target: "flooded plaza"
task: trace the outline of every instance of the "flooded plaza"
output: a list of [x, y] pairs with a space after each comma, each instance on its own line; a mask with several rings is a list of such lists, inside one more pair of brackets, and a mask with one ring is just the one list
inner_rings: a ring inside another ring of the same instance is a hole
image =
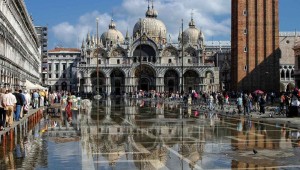
[[[14, 135], [10, 135], [6, 143], [2, 143], [0, 149], [0, 169], [98, 169], [115, 169], [126, 170], [143, 169], [147, 170], [158, 169], [169, 169], [173, 170], [188, 169], [300, 169], [300, 135], [299, 130], [289, 126], [289, 124], [267, 123], [263, 121], [254, 121], [248, 117], [227, 116], [205, 109], [195, 110], [191, 107], [184, 107], [179, 103], [162, 102], [147, 100], [109, 99], [98, 102], [94, 101], [91, 109], [74, 111], [72, 124], [67, 123], [65, 116], [56, 117], [45, 114], [43, 118], [36, 124]], [[61, 109], [56, 112], [63, 112]]]

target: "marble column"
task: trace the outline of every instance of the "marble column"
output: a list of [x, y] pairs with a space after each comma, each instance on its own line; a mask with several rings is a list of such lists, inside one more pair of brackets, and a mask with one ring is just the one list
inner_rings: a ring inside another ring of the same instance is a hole
[[107, 86], [106, 91], [109, 96], [111, 93], [111, 78], [110, 77], [106, 77], [106, 88]]

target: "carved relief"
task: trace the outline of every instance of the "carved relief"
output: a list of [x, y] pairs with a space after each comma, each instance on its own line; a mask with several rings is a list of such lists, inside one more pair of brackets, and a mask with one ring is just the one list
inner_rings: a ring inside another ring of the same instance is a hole
[[185, 56], [196, 56], [196, 51], [194, 49], [190, 48], [189, 48], [185, 50], [184, 55]]
[[163, 52], [163, 57], [166, 57], [177, 56], [177, 51], [175, 49], [169, 48], [167, 49]]
[[119, 49], [115, 49], [117, 50], [113, 50], [111, 54], [111, 57], [121, 57], [124, 56], [122, 57], [126, 56], [124, 51], [123, 51]]

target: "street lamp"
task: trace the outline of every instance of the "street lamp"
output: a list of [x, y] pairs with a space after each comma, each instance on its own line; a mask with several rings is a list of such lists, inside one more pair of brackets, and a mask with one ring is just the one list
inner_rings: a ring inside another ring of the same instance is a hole
[[97, 35], [95, 36], [97, 36], [96, 45], [96, 49], [94, 54], [97, 60], [96, 59], [97, 65], [96, 69], [97, 79], [96, 94], [94, 97], [94, 99], [99, 100], [101, 99], [101, 95], [99, 93], [99, 61], [98, 57], [99, 53], [99, 41], [98, 43], [99, 37], [98, 33], [99, 23], [99, 18], [96, 18], [97, 31]]
[[142, 90], [142, 84], [141, 86], [142, 80], [141, 81], [142, 77], [142, 33], [143, 35], [142, 30], [142, 20], [140, 17], [140, 45], [139, 52], [140, 50], [139, 55], [140, 64], [139, 67], [139, 75], [140, 73], [139, 77], [140, 75], [139, 82], [139, 89], [136, 91]]
[[183, 61], [184, 53], [184, 49], [183, 44], [184, 46], [183, 40], [184, 42], [183, 37], [183, 18], [182, 21], [182, 28], [181, 39], [182, 55], [181, 60], [182, 58], [181, 65], [181, 73], [182, 71], [181, 77], [181, 81], [182, 79], [181, 84], [181, 92], [182, 96], [184, 94], [184, 90], [183, 87], [184, 89], [183, 82], [184, 84], [183, 71]]

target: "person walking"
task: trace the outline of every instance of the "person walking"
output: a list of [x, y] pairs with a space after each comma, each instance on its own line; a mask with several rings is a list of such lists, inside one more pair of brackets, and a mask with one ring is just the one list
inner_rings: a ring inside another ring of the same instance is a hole
[[246, 93], [243, 98], [244, 113], [244, 115], [249, 115], [250, 113], [250, 99], [248, 95]]
[[260, 108], [260, 115], [261, 113], [264, 114], [265, 112], [266, 99], [266, 95], [262, 95], [260, 98], [259, 102]]
[[15, 114], [15, 121], [19, 121], [20, 118], [21, 108], [24, 104], [23, 97], [21, 93], [20, 93], [18, 89], [15, 89], [15, 92], [12, 94], [15, 96], [17, 103], [16, 101], [16, 106], [14, 114]]
[[39, 95], [37, 91], [35, 89], [32, 95], [33, 103], [33, 107], [34, 109], [38, 108], [39, 99]]
[[213, 110], [214, 108], [213, 102], [214, 100], [212, 93], [209, 97], [208, 101], [209, 103], [209, 110]]
[[12, 90], [11, 89], [7, 89], [9, 90], [6, 90], [6, 92], [3, 96], [3, 102], [4, 106], [7, 110], [6, 115], [6, 122], [8, 127], [11, 127], [13, 124], [13, 115], [15, 107], [17, 102], [16, 97], [12, 94]]
[[23, 110], [24, 114], [22, 115], [24, 115], [28, 113], [31, 101], [31, 97], [29, 93], [26, 91], [28, 90], [24, 90], [23, 96], [24, 94], [25, 98], [25, 102]]
[[238, 114], [241, 114], [242, 110], [242, 108], [243, 100], [241, 95], [239, 95], [238, 99], [237, 97], [237, 101], [236, 104], [237, 102]]

